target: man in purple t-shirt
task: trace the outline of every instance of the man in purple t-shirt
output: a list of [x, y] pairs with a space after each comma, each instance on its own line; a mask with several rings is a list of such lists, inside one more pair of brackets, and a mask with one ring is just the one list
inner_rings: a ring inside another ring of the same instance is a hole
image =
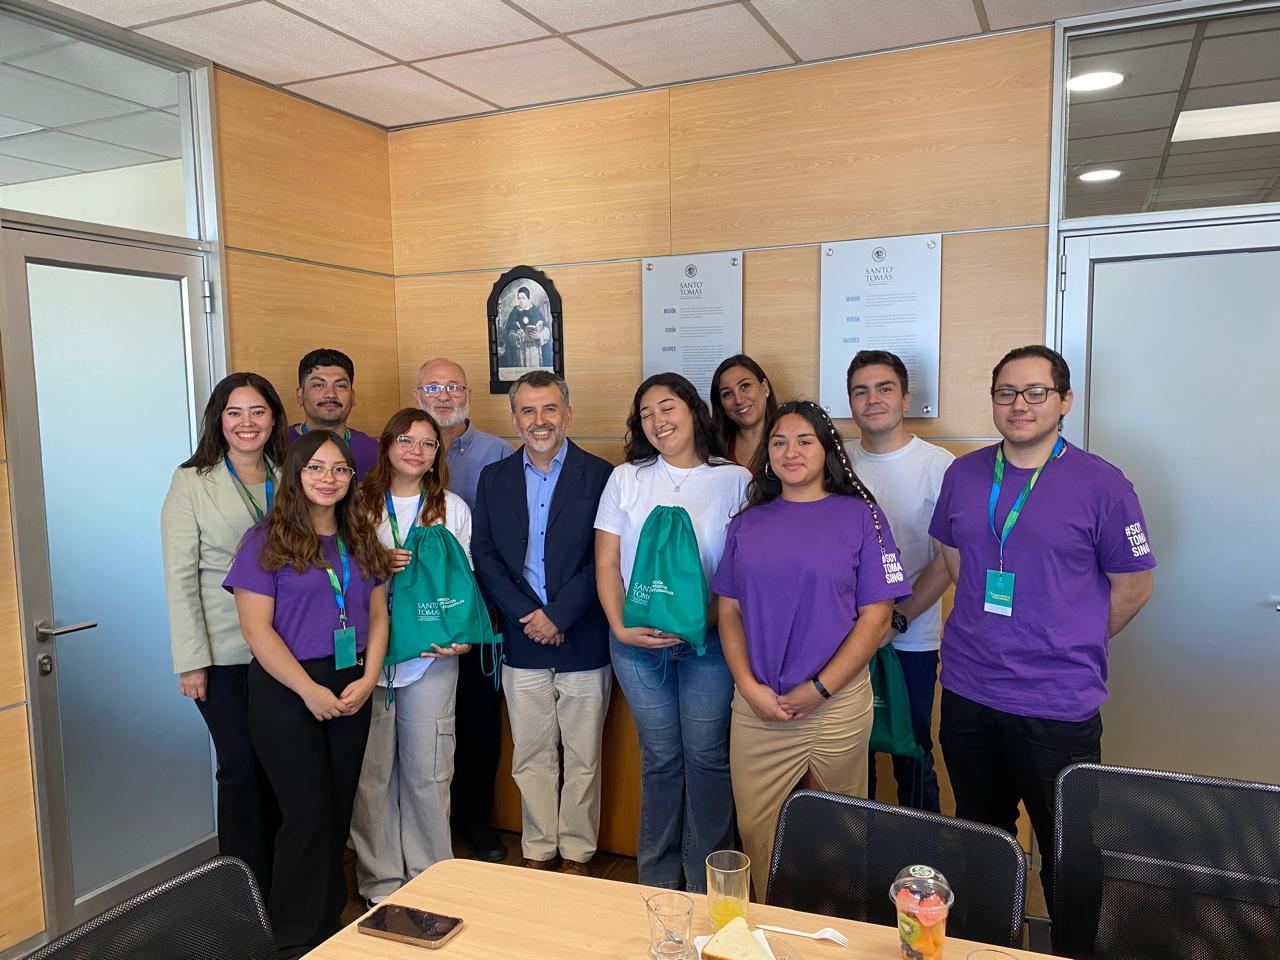
[[378, 453], [378, 440], [346, 425], [355, 404], [354, 363], [348, 355], [335, 349], [321, 348], [308, 352], [299, 362], [297, 400], [304, 413], [304, 421], [289, 426], [285, 440], [290, 446], [303, 434], [313, 429], [327, 429], [344, 438], [356, 462], [358, 478], [365, 476], [375, 467]]
[[961, 457], [946, 472], [930, 527], [956, 583], [954, 607], [943, 633], [940, 742], [956, 799], [956, 816], [1015, 832], [1019, 801], [1024, 802], [1044, 858], [1041, 874], [1047, 902], [1051, 905], [1054, 789], [1057, 774], [1070, 763], [1100, 760], [1101, 719], [1099, 709], [1106, 697], [1108, 643], [1150, 599], [1154, 561], [1135, 489], [1115, 466], [1060, 439], [1060, 423], [1072, 404], [1068, 365], [1057, 352], [1034, 344], [1010, 351], [994, 369], [992, 381], [993, 420], [1004, 441]]

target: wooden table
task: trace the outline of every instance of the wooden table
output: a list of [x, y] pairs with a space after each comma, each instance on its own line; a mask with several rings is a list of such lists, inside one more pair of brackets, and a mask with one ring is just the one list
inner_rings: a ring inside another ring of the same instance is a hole
[[[436, 952], [360, 934], [353, 923], [307, 955], [307, 960], [493, 960], [560, 960], [573, 957], [589, 960], [646, 960], [649, 940], [643, 898], [656, 889], [627, 883], [458, 859], [440, 862], [393, 894], [388, 901], [465, 919], [462, 931]], [[847, 935], [851, 943], [847, 949], [831, 942], [784, 937], [800, 957], [813, 960], [900, 960], [896, 928], [814, 915], [753, 903], [749, 909], [751, 925], [762, 922], [808, 931], [831, 925]], [[983, 945], [948, 937], [945, 952], [946, 960], [959, 960]], [[695, 901], [694, 934], [712, 933], [704, 896], [692, 895]], [[1046, 955], [1003, 948], [1009, 955], [1026, 960]]]

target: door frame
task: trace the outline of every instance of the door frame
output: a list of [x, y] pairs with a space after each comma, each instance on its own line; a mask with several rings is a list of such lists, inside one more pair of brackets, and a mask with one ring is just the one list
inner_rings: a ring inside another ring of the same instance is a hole
[[1063, 433], [1069, 441], [1087, 450], [1090, 394], [1089, 383], [1094, 268], [1097, 263], [1201, 255], [1227, 254], [1280, 249], [1280, 220], [1203, 226], [1171, 225], [1162, 229], [1139, 229], [1123, 232], [1101, 232], [1064, 237], [1062, 241], [1063, 285], [1056, 346], [1071, 368], [1077, 415], [1066, 418]]
[[6, 298], [0, 313], [0, 351], [3, 363], [2, 379], [19, 606], [31, 724], [31, 741], [46, 920], [45, 939], [50, 939], [154, 884], [217, 853], [216, 835], [204, 838], [174, 856], [146, 866], [106, 886], [75, 897], [57, 685], [39, 674], [39, 657], [53, 654], [56, 680], [56, 639], [40, 641], [35, 625], [52, 618], [52, 591], [27, 276], [28, 263], [173, 279], [182, 283], [192, 445], [198, 432], [197, 404], [209, 395], [218, 366], [212, 353], [221, 345], [211, 335], [205, 290], [208, 261], [203, 253], [150, 249], [131, 244], [73, 238], [5, 227], [0, 244], [0, 285]]

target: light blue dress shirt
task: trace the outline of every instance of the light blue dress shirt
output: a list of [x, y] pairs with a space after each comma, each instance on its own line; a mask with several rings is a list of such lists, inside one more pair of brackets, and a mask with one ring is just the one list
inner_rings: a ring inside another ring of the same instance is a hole
[[464, 499], [470, 509], [474, 511], [480, 473], [489, 464], [503, 459], [513, 452], [511, 445], [499, 437], [474, 429], [468, 420], [466, 430], [448, 448], [446, 459], [449, 475], [448, 489]]
[[545, 604], [548, 600], [546, 589], [545, 564], [545, 538], [551, 503], [563, 466], [568, 445], [567, 439], [550, 461], [548, 472], [544, 473], [531, 462], [526, 448], [522, 450], [529, 522], [526, 552], [523, 569], [523, 578]]

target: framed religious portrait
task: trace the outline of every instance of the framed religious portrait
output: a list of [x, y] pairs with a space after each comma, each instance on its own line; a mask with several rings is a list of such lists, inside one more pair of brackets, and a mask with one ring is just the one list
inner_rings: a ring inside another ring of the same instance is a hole
[[552, 280], [544, 273], [528, 266], [518, 266], [503, 274], [494, 285], [488, 299], [487, 308], [491, 394], [506, 394], [513, 382], [530, 371], [543, 369], [564, 377], [561, 300]]

